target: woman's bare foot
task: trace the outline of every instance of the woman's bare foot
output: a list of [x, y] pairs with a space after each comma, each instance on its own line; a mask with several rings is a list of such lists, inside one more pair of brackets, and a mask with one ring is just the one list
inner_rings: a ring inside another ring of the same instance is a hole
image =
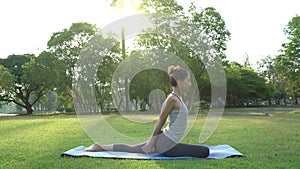
[[86, 152], [93, 152], [104, 151], [104, 148], [103, 150], [97, 141], [96, 143], [92, 145], [84, 150]]

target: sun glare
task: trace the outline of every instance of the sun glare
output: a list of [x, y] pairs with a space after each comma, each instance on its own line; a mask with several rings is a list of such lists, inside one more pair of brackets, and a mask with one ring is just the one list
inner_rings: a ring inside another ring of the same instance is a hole
[[138, 11], [137, 12], [138, 8], [139, 3], [140, 5], [140, 0], [123, 0], [123, 5], [122, 9], [119, 9], [120, 12], [124, 15], [129, 15], [136, 14]]

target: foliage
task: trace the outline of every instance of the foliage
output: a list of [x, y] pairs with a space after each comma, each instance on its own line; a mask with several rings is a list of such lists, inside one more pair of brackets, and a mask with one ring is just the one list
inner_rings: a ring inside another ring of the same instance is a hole
[[268, 56], [264, 58], [259, 63], [259, 69], [260, 73], [267, 81], [267, 85], [269, 85], [272, 92], [269, 99], [270, 100], [274, 98], [276, 104], [279, 105], [281, 100], [285, 98], [286, 97], [286, 93], [287, 83], [284, 78], [280, 73], [278, 70], [278, 67], [275, 65], [278, 65], [276, 58], [269, 56]]
[[57, 87], [57, 91], [63, 101], [64, 102], [59, 102], [60, 109], [64, 110], [68, 109], [69, 110], [73, 108], [71, 91], [72, 85], [72, 81], [74, 69], [76, 63], [79, 55], [81, 51], [93, 36], [96, 34], [97, 30], [96, 26], [88, 23], [82, 22], [77, 23], [73, 23], [69, 29], [64, 29], [61, 31], [53, 33], [50, 39], [47, 44], [49, 52], [53, 54], [64, 66], [60, 68], [62, 72], [56, 79], [61, 83]]
[[[159, 65], [167, 69], [166, 64], [182, 64], [175, 61], [178, 56], [184, 63], [191, 71], [194, 76], [201, 94], [201, 100], [210, 101], [211, 89], [216, 84], [211, 84], [211, 78], [207, 70], [212, 67], [216, 67], [215, 62], [223, 63], [226, 69], [228, 93], [227, 98], [228, 104], [235, 105], [248, 104], [250, 100], [265, 99], [271, 102], [274, 98], [277, 104], [290, 97], [297, 103], [300, 94], [300, 16], [295, 16], [289, 21], [284, 31], [287, 36], [288, 41], [282, 45], [281, 54], [275, 57], [268, 56], [260, 62], [259, 74], [249, 67], [247, 57], [244, 65], [227, 61], [224, 52], [227, 48], [226, 44], [230, 37], [230, 33], [227, 29], [225, 22], [219, 12], [214, 7], [201, 8], [192, 3], [186, 11], [176, 0], [141, 0], [138, 8], [150, 16], [150, 20], [155, 24], [153, 29], [146, 30], [139, 35], [137, 40], [138, 48], [129, 54], [125, 54], [125, 48], [120, 49], [120, 44], [112, 34], [104, 38], [95, 25], [83, 22], [72, 24], [69, 28], [53, 33], [47, 44], [49, 48], [36, 57], [32, 54], [16, 55], [11, 55], [6, 59], [0, 59], [0, 105], [9, 102], [13, 102], [30, 114], [35, 103], [44, 104], [51, 96], [46, 93], [53, 92], [57, 94], [56, 101], [57, 111], [74, 111], [73, 95], [82, 96], [92, 94], [83, 90], [73, 93], [71, 91], [75, 68], [79, 69], [78, 73], [82, 73], [79, 78], [92, 78], [92, 84], [87, 85], [95, 88], [96, 101], [100, 106], [102, 111], [110, 109], [113, 91], [113, 76], [123, 61], [127, 61], [123, 74], [130, 74], [132, 70], [138, 69], [143, 70], [130, 79], [130, 90], [128, 94], [128, 76], [116, 82], [120, 85], [126, 86], [126, 98], [130, 93], [130, 100], [143, 101], [148, 104], [149, 93], [154, 89], [159, 89], [167, 93], [169, 89], [166, 80], [166, 74], [156, 69]], [[112, 6], [124, 6], [124, 0], [110, 0]], [[77, 66], [79, 56], [89, 56], [81, 63]], [[141, 65], [150, 69], [145, 70], [137, 65]], [[118, 101], [117, 106], [123, 104]], [[137, 1], [131, 0], [135, 5]], [[121, 49], [124, 53], [121, 57]], [[91, 67], [96, 71], [90, 71]], [[143, 48], [145, 52], [141, 52]], [[88, 86], [80, 86], [84, 88]]]
[[294, 16], [288, 23], [288, 24], [284, 30], [284, 32], [287, 36], [288, 42], [283, 44], [283, 48], [282, 53], [276, 57], [276, 63], [277, 61], [276, 68], [279, 73], [280, 73], [282, 79], [283, 78], [287, 83], [287, 85], [286, 92], [291, 94], [291, 95], [294, 99], [296, 104], [298, 104], [298, 102], [297, 98], [300, 97], [300, 69], [299, 71], [300, 65], [300, 47], [299, 49], [300, 43], [300, 16]]
[[[141, 110], [146, 110], [146, 104], [150, 104], [149, 97], [151, 92], [158, 89], [164, 92], [165, 93], [169, 93], [168, 80], [167, 81], [168, 78], [166, 72], [156, 69], [147, 69], [137, 74], [132, 80], [130, 84], [130, 95], [131, 99], [133, 99], [137, 101], [141, 101], [140, 106]], [[152, 107], [149, 108], [152, 109]]]
[[139, 35], [138, 43], [140, 47], [151, 52], [156, 51], [161, 51], [160, 55], [164, 55], [164, 53], [175, 56], [173, 59], [168, 60], [169, 64], [178, 57], [188, 66], [196, 79], [198, 86], [198, 90], [200, 91], [203, 98], [209, 98], [211, 86], [207, 70], [208, 68], [216, 67], [216, 63], [224, 61], [226, 57], [224, 53], [226, 49], [226, 42], [229, 40], [230, 34], [226, 27], [225, 22], [217, 11], [213, 8], [198, 9], [194, 4], [191, 4], [189, 10], [185, 13], [182, 7], [174, 0], [156, 1], [150, 1], [144, 0], [141, 5], [146, 13], [151, 12], [150, 18], [151, 22], [155, 25], [153, 29], [148, 30]]
[[178, 4], [176, 0], [142, 0], [140, 4], [140, 10], [141, 10], [147, 13], [158, 13], [168, 15], [173, 14], [177, 14], [183, 11], [183, 7]]
[[2, 65], [1, 75], [1, 81], [3, 81], [0, 85], [2, 90], [1, 95], [1, 101], [12, 102], [26, 109], [27, 113], [30, 114], [33, 112], [32, 106], [43, 98], [47, 92], [52, 91], [58, 85], [56, 79], [61, 73], [57, 72], [59, 64], [56, 58], [51, 55], [51, 54], [46, 52], [42, 52], [36, 59], [33, 55], [11, 55], [6, 59], [2, 60], [4, 66], [9, 67], [5, 69]]
[[226, 56], [224, 52], [227, 48], [226, 42], [231, 39], [230, 38], [230, 33], [227, 29], [225, 21], [222, 18], [220, 14], [216, 9], [212, 7], [208, 7], [203, 9], [198, 12], [198, 10], [194, 4], [191, 4], [189, 11], [191, 16], [192, 14], [191, 21], [195, 26], [203, 31], [208, 38], [208, 42], [212, 42], [212, 44], [211, 44], [217, 52], [219, 58], [225, 60]]
[[112, 92], [111, 94], [112, 80], [115, 71], [122, 60], [122, 56], [121, 58], [120, 55], [121, 50], [119, 47], [119, 43], [113, 39], [110, 39], [115, 42], [115, 44], [112, 48], [110, 53], [104, 56], [99, 66], [98, 65], [97, 75], [97, 79], [95, 87], [97, 92], [97, 93], [96, 97], [99, 104], [102, 112], [105, 111], [106, 107], [107, 108], [109, 112], [112, 107], [111, 108]]
[[[57, 107], [56, 103], [57, 99], [57, 94], [55, 92], [51, 92], [51, 91], [49, 92], [33, 106], [36, 111], [47, 112], [51, 111], [55, 111]], [[34, 95], [33, 98], [35, 99]]]
[[[27, 113], [30, 114], [32, 113], [32, 106], [43, 96], [46, 89], [43, 84], [45, 79], [38, 79], [41, 77], [37, 74], [33, 75], [33, 70], [35, 63], [35, 59], [33, 55], [24, 54], [26, 55], [11, 55], [6, 59], [1, 60], [3, 66], [1, 72], [1, 81], [5, 82], [0, 84], [2, 90], [0, 100], [8, 103], [12, 102], [26, 109]], [[33, 94], [37, 95], [37, 98], [30, 103], [30, 98]], [[39, 74], [43, 73], [43, 71], [38, 71]]]
[[[99, 32], [92, 37], [89, 42], [84, 47], [79, 54], [77, 62], [74, 68], [73, 86], [73, 96], [79, 106], [82, 103], [91, 105], [96, 104], [100, 105], [101, 111], [105, 111], [107, 105], [110, 105], [111, 99], [111, 84], [113, 74], [119, 63], [122, 59], [120, 52], [120, 43], [116, 40], [114, 35], [111, 34], [106, 37], [102, 36], [101, 32]], [[96, 101], [97, 103], [93, 102]]]
[[16, 77], [12, 75], [7, 68], [6, 68], [2, 65], [0, 65], [0, 80], [1, 78], [0, 84], [1, 94], [1, 98], [4, 98], [5, 95], [9, 95], [9, 93], [12, 89], [14, 86], [15, 78]]
[[227, 68], [226, 67], [227, 89], [227, 104], [233, 106], [241, 105], [245, 106], [245, 102], [248, 106], [250, 100], [265, 99], [269, 98], [272, 92], [270, 86], [267, 85], [265, 80], [264, 78], [259, 76], [253, 69], [249, 68], [234, 66], [234, 65]]

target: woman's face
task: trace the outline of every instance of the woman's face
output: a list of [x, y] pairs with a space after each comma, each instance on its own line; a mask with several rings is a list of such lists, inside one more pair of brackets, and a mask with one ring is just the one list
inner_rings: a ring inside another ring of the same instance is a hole
[[179, 87], [180, 85], [181, 90], [186, 91], [192, 86], [190, 78], [190, 74], [188, 74], [188, 75], [184, 80], [180, 80], [179, 83]]

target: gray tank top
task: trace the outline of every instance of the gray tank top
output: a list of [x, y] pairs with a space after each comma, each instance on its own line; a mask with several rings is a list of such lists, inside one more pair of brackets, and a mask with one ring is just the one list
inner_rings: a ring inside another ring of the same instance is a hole
[[182, 104], [181, 108], [172, 110], [169, 114], [169, 123], [167, 127], [163, 129], [163, 133], [169, 138], [175, 142], [178, 143], [182, 138], [186, 129], [188, 116], [188, 111], [187, 107], [184, 103], [181, 97], [177, 95], [177, 94], [173, 92], [172, 94], [173, 94], [178, 97], [178, 98]]

